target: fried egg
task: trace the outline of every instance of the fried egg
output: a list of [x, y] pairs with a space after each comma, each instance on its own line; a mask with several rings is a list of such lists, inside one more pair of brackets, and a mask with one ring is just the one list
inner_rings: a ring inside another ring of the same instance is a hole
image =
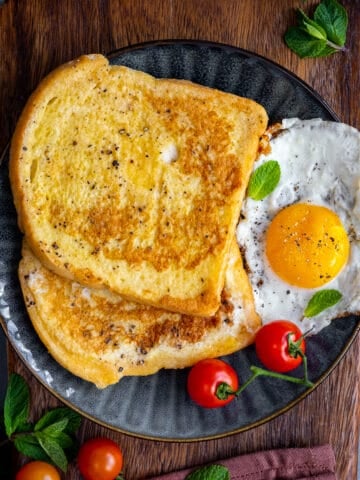
[[[281, 170], [280, 180], [275, 189], [261, 201], [247, 197], [243, 203], [241, 219], [237, 229], [237, 239], [242, 251], [254, 294], [255, 307], [264, 324], [277, 319], [288, 319], [297, 324], [302, 330], [316, 333], [329, 324], [332, 319], [350, 314], [360, 314], [360, 131], [346, 124], [315, 119], [309, 120], [287, 119], [282, 122], [281, 131], [270, 140], [270, 153], [262, 154], [255, 165], [255, 169], [269, 160], [277, 160]], [[336, 289], [343, 295], [340, 301], [313, 317], [304, 317], [304, 311], [311, 297], [322, 289]]]

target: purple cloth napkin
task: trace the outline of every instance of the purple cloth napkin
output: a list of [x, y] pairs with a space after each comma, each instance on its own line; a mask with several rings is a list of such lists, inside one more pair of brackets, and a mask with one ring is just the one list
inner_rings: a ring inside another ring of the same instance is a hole
[[[336, 480], [335, 469], [335, 457], [331, 446], [326, 445], [309, 448], [293, 448], [263, 451], [214, 462], [212, 464], [219, 464], [225, 466], [229, 469], [231, 480]], [[199, 467], [179, 471], [152, 478], [151, 480], [184, 480], [187, 474]]]

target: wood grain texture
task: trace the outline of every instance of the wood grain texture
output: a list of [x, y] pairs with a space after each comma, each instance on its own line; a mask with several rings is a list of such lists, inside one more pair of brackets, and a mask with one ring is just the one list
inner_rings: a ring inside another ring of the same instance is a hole
[[[93, 52], [107, 53], [122, 47], [146, 41], [165, 39], [198, 39], [226, 43], [253, 51], [271, 59], [288, 69], [304, 80], [322, 96], [344, 122], [360, 128], [359, 88], [360, 17], [360, 1], [342, 0], [348, 12], [350, 21], [346, 52], [333, 55], [327, 58], [301, 60], [285, 46], [282, 37], [287, 27], [295, 20], [294, 8], [299, 6], [312, 10], [317, 1], [283, 0], [90, 0], [85, 1], [63, 0], [56, 1], [46, 0], [8, 0], [0, 9], [0, 122], [1, 128], [0, 145], [1, 151], [9, 141], [17, 119], [27, 98], [42, 77], [56, 66], [81, 54]], [[337, 460], [338, 480], [355, 480], [357, 476], [357, 446], [359, 435], [360, 402], [359, 387], [360, 339], [357, 338], [343, 359], [326, 380], [310, 395], [288, 412], [257, 428], [222, 439], [190, 443], [170, 443], [145, 440], [114, 432], [85, 419], [79, 433], [80, 440], [100, 435], [111, 437], [120, 443], [125, 457], [125, 476], [127, 480], [138, 480], [169, 471], [263, 449], [307, 446], [329, 443], [333, 446]], [[45, 410], [61, 403], [34, 378], [15, 353], [10, 347], [9, 370], [23, 374], [30, 384], [33, 403], [31, 414], [34, 419]], [[65, 479], [80, 480], [75, 464], [71, 466]], [[15, 471], [25, 459], [14, 451], [12, 462]]]

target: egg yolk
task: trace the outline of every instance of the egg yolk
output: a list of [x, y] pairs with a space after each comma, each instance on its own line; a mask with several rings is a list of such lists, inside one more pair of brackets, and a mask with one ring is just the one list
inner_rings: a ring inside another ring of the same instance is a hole
[[266, 234], [266, 254], [272, 268], [277, 275], [289, 284], [304, 288], [314, 288], [322, 286], [332, 280], [339, 272], [346, 263], [349, 255], [350, 245], [347, 234], [338, 216], [332, 211], [325, 207], [306, 204], [295, 204], [281, 210], [273, 219]]

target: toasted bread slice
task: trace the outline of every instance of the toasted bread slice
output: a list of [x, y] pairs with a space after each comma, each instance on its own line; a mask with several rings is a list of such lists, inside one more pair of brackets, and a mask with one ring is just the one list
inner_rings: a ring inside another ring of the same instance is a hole
[[247, 276], [242, 267], [238, 244], [234, 240], [231, 248], [221, 306], [216, 314], [210, 317], [189, 316], [129, 302], [106, 289], [92, 289], [57, 275], [44, 267], [32, 253], [24, 241], [19, 277], [29, 316], [40, 338], [52, 356], [64, 367], [74, 374], [103, 388], [118, 381], [124, 376], [152, 374], [163, 368], [180, 368], [190, 366], [202, 359], [229, 354], [250, 344], [261, 323], [254, 309], [252, 293]]
[[121, 66], [110, 66], [102, 55], [88, 55], [60, 67], [44, 80], [28, 101], [13, 137], [10, 160], [10, 177], [20, 225], [33, 251], [42, 262], [56, 273], [92, 287], [105, 286], [131, 300], [182, 313], [197, 315], [211, 315], [218, 309], [223, 286], [228, 253], [240, 211], [241, 203], [256, 154], [260, 136], [266, 128], [267, 116], [263, 108], [253, 101], [184, 81], [161, 79]]

